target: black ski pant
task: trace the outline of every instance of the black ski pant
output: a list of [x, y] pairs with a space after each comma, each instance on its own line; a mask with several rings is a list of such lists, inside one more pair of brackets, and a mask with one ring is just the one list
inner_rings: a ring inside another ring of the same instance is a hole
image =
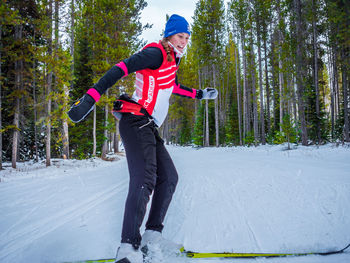
[[160, 137], [157, 128], [152, 119], [145, 116], [137, 116], [128, 113], [124, 113], [119, 125], [120, 133], [126, 153], [130, 178], [128, 195], [126, 200], [122, 233], [122, 243], [130, 243], [137, 249], [140, 245], [141, 239], [140, 230], [146, 211], [147, 204], [154, 190], [149, 217], [146, 223], [146, 229], [153, 230], [161, 232], [163, 228], [163, 222], [178, 181], [178, 175], [171, 158], [164, 145], [164, 141]]

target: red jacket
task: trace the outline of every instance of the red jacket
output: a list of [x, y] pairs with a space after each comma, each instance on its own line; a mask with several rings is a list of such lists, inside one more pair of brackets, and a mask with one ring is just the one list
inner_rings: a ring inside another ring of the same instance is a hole
[[133, 94], [132, 99], [144, 107], [147, 111], [154, 119], [155, 123], [159, 126], [162, 124], [166, 117], [168, 111], [169, 105], [169, 99], [172, 93], [175, 84], [176, 72], [178, 68], [176, 64], [174, 54], [172, 54], [173, 58], [172, 62], [167, 61], [167, 56], [166, 52], [160, 42], [158, 43], [150, 43], [143, 48], [152, 47], [158, 47], [162, 51], [163, 55], [163, 62], [161, 66], [156, 70], [148, 69], [141, 70], [136, 72], [135, 91]]

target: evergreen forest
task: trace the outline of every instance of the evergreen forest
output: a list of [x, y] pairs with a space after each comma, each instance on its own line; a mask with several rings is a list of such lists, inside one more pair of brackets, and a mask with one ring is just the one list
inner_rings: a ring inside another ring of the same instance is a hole
[[[220, 92], [216, 100], [193, 100], [172, 95], [168, 118], [159, 130], [166, 143], [203, 147], [216, 146], [255, 146], [269, 144], [281, 144], [320, 145], [330, 142], [339, 144], [350, 141], [349, 121], [350, 99], [350, 0], [198, 0], [193, 15], [192, 32], [186, 56], [182, 59], [178, 74], [179, 83], [195, 89], [214, 87]], [[67, 115], [70, 106], [90, 88], [114, 65], [141, 49], [147, 42], [141, 38], [141, 33], [153, 25], [141, 23], [141, 13], [147, 6], [147, 0], [2, 0], [0, 8], [0, 170], [4, 162], [11, 162], [14, 169], [17, 162], [32, 160], [36, 161], [45, 160], [47, 166], [51, 166], [52, 158], [73, 158], [82, 159], [97, 156], [107, 160], [109, 152], [119, 152], [120, 140], [117, 121], [111, 113], [115, 99], [122, 93], [133, 94], [135, 74], [131, 74], [119, 81], [105, 93], [85, 121], [78, 123], [71, 122]], [[163, 14], [165, 24], [170, 14]]]

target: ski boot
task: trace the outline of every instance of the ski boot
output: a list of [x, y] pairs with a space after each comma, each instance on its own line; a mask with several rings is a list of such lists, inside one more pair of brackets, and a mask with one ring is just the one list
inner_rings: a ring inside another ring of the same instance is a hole
[[148, 258], [158, 258], [162, 255], [163, 256], [168, 256], [175, 255], [180, 253], [180, 250], [183, 246], [172, 241], [165, 239], [160, 232], [151, 230], [146, 230], [144, 234], [142, 235], [141, 246], [141, 250], [145, 257]]
[[116, 259], [115, 263], [143, 263], [143, 256], [140, 250], [139, 249], [135, 249], [131, 244], [127, 243], [121, 243], [120, 247], [119, 247], [117, 252]]

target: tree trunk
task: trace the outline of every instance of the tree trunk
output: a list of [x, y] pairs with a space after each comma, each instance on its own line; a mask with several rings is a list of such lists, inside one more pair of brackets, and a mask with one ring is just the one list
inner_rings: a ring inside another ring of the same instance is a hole
[[241, 33], [241, 43], [242, 53], [243, 71], [243, 79], [244, 77], [243, 84], [243, 138], [245, 138], [247, 134], [248, 130], [248, 110], [247, 91], [247, 69], [246, 60], [245, 41], [245, 32], [242, 28]]
[[[219, 117], [218, 100], [220, 99], [216, 98], [214, 104], [215, 102], [215, 121], [216, 139], [216, 147], [220, 146], [219, 145]], [[215, 89], [216, 87], [216, 68], [214, 64], [212, 65], [213, 69], [213, 83]]]
[[[267, 40], [268, 39], [264, 38], [264, 52], [265, 70], [265, 77], [266, 101], [266, 108], [267, 126], [268, 126], [267, 129], [268, 134], [272, 133], [271, 132], [271, 127], [270, 108], [270, 89], [269, 84], [268, 69], [267, 50]], [[266, 30], [267, 32], [267, 29], [263, 29]]]
[[[284, 106], [283, 108], [284, 100], [283, 88], [284, 80], [283, 76], [282, 51], [283, 53], [282, 46], [283, 40], [282, 33], [280, 28], [278, 28], [278, 43], [279, 47], [278, 58], [279, 63], [278, 64], [279, 68], [278, 72], [279, 80], [279, 107], [280, 111], [279, 120], [280, 132], [282, 132], [283, 118], [283, 112]], [[278, 1], [277, 6], [277, 11], [280, 23], [282, 20], [280, 8], [280, 1]]]
[[[108, 103], [106, 103], [105, 108], [105, 123], [104, 136], [104, 140], [102, 148], [102, 158], [106, 158], [106, 156], [108, 152], [108, 120]], [[108, 97], [108, 89], [106, 92], [106, 96]]]
[[[199, 66], [198, 67], [198, 86], [199, 84], [198, 88], [199, 90], [202, 89], [202, 83], [201, 70]], [[198, 109], [198, 105], [202, 106], [201, 101], [202, 100], [196, 100], [195, 103], [196, 111], [195, 118], [197, 118]], [[203, 132], [202, 133], [202, 145], [204, 145], [205, 144], [204, 139], [204, 132]], [[195, 119], [195, 123], [197, 123], [197, 119]], [[204, 127], [204, 122], [202, 126], [203, 127]], [[203, 130], [202, 128], [202, 132]]]
[[[20, 102], [19, 98], [16, 98], [15, 100], [15, 104], [14, 123], [13, 121], [14, 129], [13, 133], [12, 152], [12, 168], [16, 168], [16, 164], [18, 156], [18, 146], [19, 130], [18, 132], [19, 126], [19, 114]], [[16, 73], [16, 78], [15, 76], [16, 80], [18, 78], [17, 74], [19, 74], [20, 73]], [[15, 66], [16, 69], [17, 67], [17, 70], [15, 69], [17, 72], [18, 68], [18, 66]], [[18, 62], [14, 62], [17, 64], [18, 64]]]
[[337, 48], [339, 47], [334, 44], [332, 47], [332, 64], [331, 62], [333, 69], [333, 85], [334, 105], [334, 122], [336, 123], [337, 119], [338, 120], [341, 109], [340, 108], [339, 89], [338, 69], [337, 60], [338, 54]]
[[115, 126], [116, 132], [114, 134], [114, 153], [118, 153], [119, 151], [119, 121], [117, 120], [115, 120]]
[[[35, 158], [36, 162], [39, 162], [38, 146], [37, 119], [37, 107], [36, 88], [36, 61], [34, 58], [33, 63], [33, 109], [34, 127], [34, 140], [35, 154]], [[35, 27], [34, 29], [34, 43], [35, 41], [36, 36], [35, 31]]]
[[163, 129], [163, 137], [165, 140], [166, 145], [169, 145], [170, 143], [169, 127], [170, 123], [169, 125], [169, 117], [167, 116], [164, 122]]
[[261, 41], [260, 22], [260, 18], [258, 18], [257, 23], [257, 39], [258, 53], [259, 73], [259, 79], [260, 99], [260, 112], [261, 132], [261, 142], [264, 146], [266, 144], [265, 131], [265, 127], [264, 108], [264, 98], [263, 85], [262, 68], [261, 49]]
[[335, 80], [333, 72], [334, 72], [333, 62], [333, 47], [332, 47], [330, 48], [329, 49], [329, 60], [330, 68], [329, 66], [330, 75], [330, 89], [331, 103], [330, 107], [331, 111], [331, 135], [332, 139], [335, 139], [335, 120], [336, 116], [335, 109]]
[[47, 105], [47, 116], [46, 135], [46, 166], [50, 166], [51, 164], [51, 115], [51, 104], [52, 100], [51, 98], [52, 78], [52, 72], [49, 72], [47, 80], [47, 94], [48, 98]]
[[296, 70], [297, 90], [299, 106], [299, 115], [301, 126], [302, 145], [308, 145], [307, 126], [305, 116], [305, 106], [303, 94], [304, 94], [304, 77], [303, 68], [304, 64], [303, 49], [303, 40], [304, 42], [303, 36], [302, 25], [301, 8], [301, 4], [300, 0], [294, 0], [294, 4], [296, 19]]
[[230, 106], [231, 97], [233, 97], [233, 89], [231, 89], [230, 84], [230, 64], [228, 60], [226, 65], [227, 69], [227, 73], [226, 86], [223, 80], [223, 85], [222, 85], [224, 90], [225, 98], [223, 101], [223, 103], [220, 115], [223, 113], [224, 113], [224, 118], [222, 118], [223, 122], [223, 126], [225, 126], [225, 123], [227, 119], [227, 112], [228, 112], [227, 108], [231, 107]]
[[291, 83], [292, 96], [293, 108], [293, 112], [294, 120], [297, 120], [297, 106], [296, 97], [294, 84], [295, 82], [295, 78], [293, 75], [291, 81], [292, 85]]
[[[47, 109], [46, 107], [47, 113], [46, 135], [46, 166], [50, 166], [51, 164], [51, 111], [51, 104], [52, 100], [51, 97], [52, 85], [52, 81], [53, 73], [51, 68], [47, 65], [45, 66], [49, 68], [49, 72], [47, 76]], [[47, 13], [49, 21], [48, 26], [48, 32], [50, 32], [48, 40], [48, 52], [49, 56], [52, 56], [52, 33], [51, 35], [52, 29], [52, 0], [49, 1], [48, 13]]]
[[2, 79], [1, 81], [2, 75], [2, 39], [2, 25], [0, 25], [0, 172], [2, 169], [2, 152], [3, 148], [2, 141]]
[[333, 70], [334, 88], [334, 99], [335, 103], [334, 107], [335, 113], [335, 121], [337, 121], [340, 113], [340, 108], [339, 89], [339, 82], [338, 75], [337, 58], [338, 54], [337, 53], [337, 48], [335, 45], [333, 48]]
[[[73, 60], [71, 64], [71, 73], [74, 74], [74, 41], [75, 36], [74, 34], [75, 14], [75, 1], [71, 0], [71, 4], [70, 15], [71, 19], [70, 30], [71, 30], [70, 35], [70, 53], [71, 57]], [[63, 123], [63, 157], [70, 158], [69, 136], [69, 132], [68, 119], [64, 118]], [[65, 101], [69, 101], [69, 88], [66, 86], [64, 86]], [[73, 78], [70, 83], [70, 90], [73, 90], [74, 86], [74, 83]]]
[[273, 131], [277, 131], [278, 127], [278, 118], [277, 114], [278, 102], [278, 92], [276, 89], [277, 84], [276, 81], [277, 77], [276, 76], [276, 69], [275, 65], [276, 61], [275, 52], [275, 42], [276, 44], [275, 34], [271, 35], [271, 59], [270, 57], [271, 65], [272, 85], [272, 106], [273, 110], [272, 113], [273, 119], [273, 123], [271, 128], [273, 128]]
[[208, 100], [205, 100], [205, 145], [203, 146], [208, 147], [209, 145], [209, 115], [208, 111], [209, 109], [208, 104]]
[[[75, 17], [75, 4], [74, 0], [71, 0], [71, 11], [70, 9], [71, 15], [71, 23], [70, 28], [71, 32], [70, 37], [70, 53], [72, 60], [73, 58], [71, 65], [71, 71], [73, 75], [74, 73], [74, 45], [75, 37], [74, 33]], [[72, 91], [74, 87], [74, 82], [72, 78], [70, 85]]]
[[[70, 158], [69, 143], [69, 133], [68, 120], [65, 116], [63, 119], [63, 128], [62, 126], [63, 132], [62, 136], [63, 148], [63, 157], [64, 159], [68, 159]], [[66, 102], [69, 101], [69, 90], [67, 86], [65, 84], [64, 88], [65, 100]]]
[[[282, 63], [281, 53], [280, 52], [279, 55], [279, 75], [278, 73], [279, 79], [279, 120], [280, 132], [282, 132], [283, 118], [283, 105], [284, 101], [283, 88], [283, 80]], [[281, 52], [281, 50], [279, 51]]]
[[235, 57], [236, 79], [237, 97], [237, 105], [238, 117], [239, 135], [239, 142], [241, 146], [243, 145], [242, 138], [242, 129], [241, 122], [242, 124], [241, 116], [242, 118], [241, 109], [241, 96], [240, 79], [240, 75], [238, 67], [238, 61], [239, 63], [237, 48], [235, 48]]
[[[198, 88], [199, 90], [202, 89], [201, 80], [201, 75], [199, 67], [198, 70]], [[196, 118], [198, 111], [198, 106], [200, 102], [200, 101], [196, 99], [195, 102], [195, 118]]]
[[63, 122], [62, 130], [63, 132], [63, 139], [62, 137], [63, 145], [63, 159], [68, 159], [70, 158], [69, 153], [69, 133], [68, 122], [66, 118]]
[[107, 149], [108, 149], [107, 153], [112, 152], [113, 150], [114, 144], [113, 146], [114, 140], [114, 133], [108, 132], [108, 137], [109, 143], [107, 143], [108, 145]]
[[[62, 158], [64, 159], [68, 159], [69, 157], [69, 140], [68, 119], [67, 117], [63, 117], [62, 122], [62, 142], [63, 146], [62, 151]], [[59, 60], [58, 56], [59, 42], [60, 42], [59, 37], [59, 12], [60, 4], [59, 0], [55, 0], [55, 11], [54, 15], [55, 25], [55, 56], [55, 62]], [[68, 103], [69, 97], [69, 88], [65, 85], [63, 86], [64, 100], [64, 104]], [[55, 86], [57, 90], [57, 80], [55, 76]], [[64, 110], [67, 107], [63, 107]]]
[[342, 59], [343, 63], [342, 68], [342, 81], [343, 95], [344, 115], [344, 139], [346, 142], [350, 142], [349, 129], [349, 122], [348, 103], [348, 73], [347, 75], [348, 69], [346, 64], [347, 60], [344, 49], [342, 51]]
[[[343, 68], [344, 76], [343, 80], [344, 98], [344, 123], [345, 137], [345, 141], [350, 142], [349, 112], [349, 106], [350, 78], [349, 73], [350, 75], [350, 51], [349, 38], [348, 41], [345, 45], [342, 50], [344, 59], [343, 61], [344, 69]], [[349, 30], [350, 24], [350, 12], [349, 5], [347, 5], [347, 8], [345, 8], [347, 20], [346, 18], [346, 28], [348, 28]], [[349, 34], [346, 35], [349, 36]]]
[[[16, 163], [18, 158], [19, 126], [19, 122], [20, 100], [18, 96], [18, 95], [16, 95], [15, 100], [14, 115], [14, 119], [13, 124], [14, 126], [12, 142], [12, 168], [16, 168]], [[16, 91], [20, 91], [21, 81], [21, 69], [19, 56], [17, 56], [15, 63], [15, 87]], [[15, 40], [17, 41], [21, 41], [22, 37], [22, 25], [16, 25], [15, 28]]]
[[312, 7], [313, 11], [312, 18], [313, 36], [313, 40], [314, 60], [314, 70], [313, 68], [314, 76], [314, 81], [316, 97], [316, 124], [318, 144], [322, 143], [321, 142], [321, 138], [320, 119], [320, 115], [319, 96], [318, 75], [318, 57], [317, 46], [317, 42], [316, 13], [316, 5], [315, 0], [312, 0]]
[[255, 64], [255, 60], [254, 56], [255, 56], [254, 52], [253, 35], [253, 29], [251, 28], [251, 38], [250, 49], [251, 47], [250, 53], [251, 59], [250, 57], [251, 71], [252, 85], [253, 113], [253, 120], [254, 140], [254, 145], [257, 146], [259, 139], [258, 119], [257, 99], [256, 90], [256, 85]]

